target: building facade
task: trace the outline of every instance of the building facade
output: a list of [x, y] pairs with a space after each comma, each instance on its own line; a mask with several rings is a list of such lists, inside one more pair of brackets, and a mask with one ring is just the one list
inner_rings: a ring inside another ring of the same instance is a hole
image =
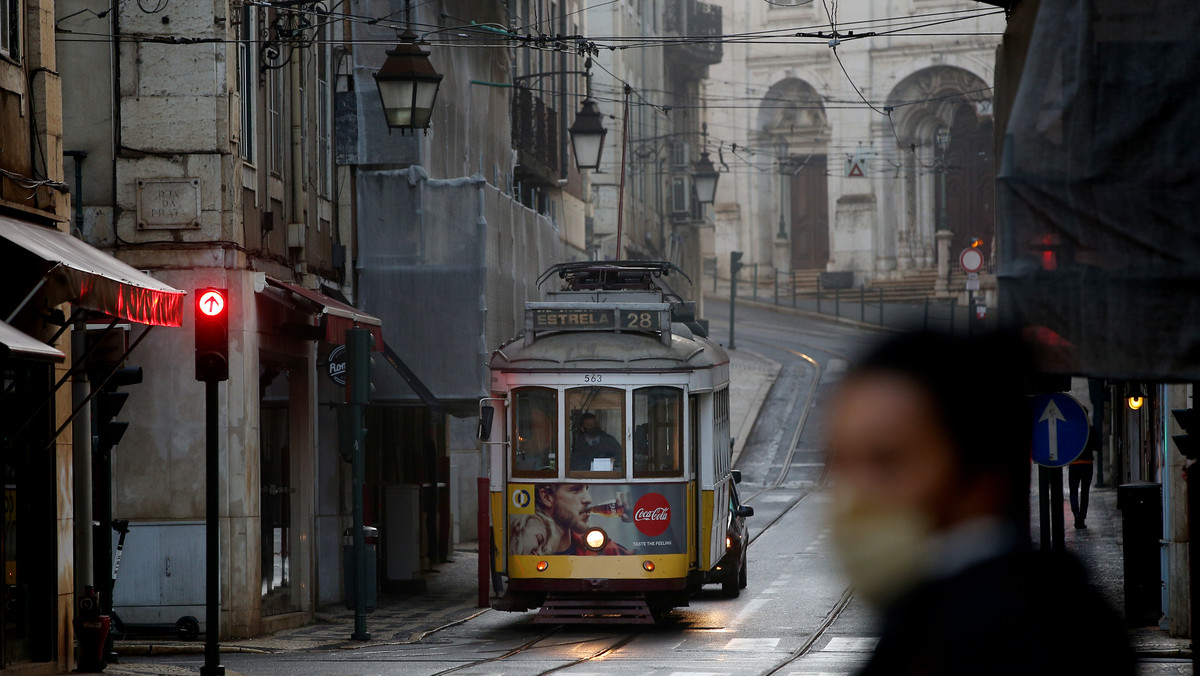
[[[342, 485], [336, 446], [323, 442], [318, 424], [318, 359], [355, 324], [377, 330], [379, 322], [340, 301], [352, 296], [350, 215], [338, 209], [341, 182], [333, 158], [333, 88], [343, 57], [341, 23], [315, 5], [251, 5], [222, 1], [122, 6], [98, 15], [81, 2], [57, 3], [61, 75], [70, 94], [63, 103], [65, 144], [88, 155], [74, 166], [81, 175], [82, 237], [130, 264], [180, 289], [223, 288], [229, 291], [229, 381], [219, 386], [222, 637], [247, 636], [308, 622], [319, 600], [323, 568], [340, 566], [340, 537], [320, 538], [318, 488]], [[203, 385], [194, 379], [190, 310], [182, 330], [150, 336], [128, 362], [143, 369], [145, 382], [130, 389], [126, 435], [112, 452], [112, 515], [131, 522], [121, 571], [149, 582], [138, 586], [118, 581], [112, 597], [125, 621], [171, 625], [182, 616], [196, 616], [205, 624], [203, 574], [165, 576], [162, 560], [201, 560], [205, 506]]]
[[[367, 460], [369, 468], [367, 521], [381, 530], [380, 584], [385, 588], [403, 589], [421, 585], [421, 572], [451, 555], [455, 543], [477, 538], [477, 481], [482, 472], [479, 446], [474, 434], [479, 401], [490, 390], [486, 362], [491, 350], [523, 328], [523, 303], [542, 297], [535, 280], [550, 264], [584, 257], [584, 216], [580, 176], [566, 152], [566, 131], [582, 98], [581, 81], [582, 58], [521, 48], [521, 35], [535, 34], [551, 3], [502, 3], [489, 0], [452, 2], [449, 9], [414, 5], [409, 17], [402, 2], [363, 3], [357, 11], [393, 19], [352, 24], [346, 80], [338, 85], [338, 162], [347, 167], [359, 249], [356, 266], [358, 296], [365, 310], [383, 319], [386, 354], [371, 367], [374, 390], [368, 413]], [[414, 132], [386, 128], [373, 77], [406, 27], [424, 39], [430, 62], [442, 79], [428, 130]], [[572, 113], [564, 125], [562, 109]]]
[[588, 13], [587, 31], [601, 48], [594, 59], [593, 94], [606, 118], [608, 130], [600, 168], [590, 176], [591, 227], [589, 245], [597, 259], [616, 258], [667, 260], [677, 265], [693, 282], [676, 281], [678, 293], [697, 301], [702, 315], [703, 301], [700, 284], [702, 239], [714, 227], [710, 208], [696, 200], [692, 178], [693, 166], [710, 141], [703, 132], [707, 114], [701, 84], [712, 68], [723, 60], [723, 45], [716, 39], [724, 30], [721, 6], [694, 0], [626, 1], [600, 7]]
[[731, 249], [745, 252], [744, 261], [783, 275], [792, 271], [851, 271], [856, 285], [881, 280], [928, 276], [944, 292], [959, 251], [978, 237], [988, 260], [992, 260], [994, 207], [992, 93], [995, 51], [1005, 24], [1002, 10], [968, 0], [913, 0], [839, 5], [832, 17], [820, 3], [785, 1], [754, 4], [729, 15], [727, 32], [758, 36], [741, 44], [726, 45], [726, 57], [706, 81], [704, 93], [710, 102], [710, 131], [719, 142], [730, 173], [718, 189], [716, 235], [705, 255], [716, 256], [724, 271]]
[[182, 320], [183, 293], [81, 241], [82, 215], [71, 206], [79, 184], [63, 182], [63, 157], [82, 159], [83, 153], [64, 148], [60, 67], [55, 40], [55, 5], [49, 2], [5, 2], [0, 10], [0, 125], [4, 142], [0, 157], [0, 254], [6, 262], [1, 276], [7, 290], [0, 302], [0, 453], [4, 482], [5, 512], [0, 528], [0, 558], [4, 563], [3, 601], [0, 605], [0, 673], [57, 674], [75, 667], [75, 640], [79, 622], [89, 620], [83, 600], [93, 601], [93, 496], [91, 481], [95, 458], [106, 456], [105, 442], [121, 432], [119, 428], [94, 429], [111, 404], [119, 405], [118, 385], [137, 379], [119, 372], [128, 354], [157, 326], [178, 327]]

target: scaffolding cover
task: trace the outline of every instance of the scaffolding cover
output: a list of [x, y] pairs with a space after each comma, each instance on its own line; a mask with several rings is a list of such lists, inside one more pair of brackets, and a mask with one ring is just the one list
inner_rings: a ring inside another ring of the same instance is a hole
[[[359, 235], [358, 269], [362, 307], [382, 320], [385, 340], [439, 400], [474, 412], [477, 400], [488, 392], [487, 358], [493, 348], [516, 335], [522, 327], [524, 302], [542, 298], [533, 280], [551, 264], [575, 258], [579, 253], [568, 251], [553, 221], [519, 204], [479, 176], [451, 179], [430, 179], [420, 166], [399, 170], [363, 170], [358, 173]], [[373, 402], [416, 402], [418, 397], [389, 365], [379, 359], [372, 367]]]
[[1012, 318], [1046, 348], [1046, 366], [1053, 371], [1129, 380], [1184, 381], [1200, 379], [1200, 210], [1195, 202], [1200, 191], [1200, 95], [1195, 86], [1200, 69], [1200, 2], [1189, 0], [1042, 0], [1005, 136], [998, 187], [1001, 224], [997, 234], [1000, 294], [1003, 315]]

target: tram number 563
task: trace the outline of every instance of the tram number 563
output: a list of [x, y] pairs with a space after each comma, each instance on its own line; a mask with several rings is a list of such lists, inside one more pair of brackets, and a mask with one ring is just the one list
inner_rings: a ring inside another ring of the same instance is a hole
[[585, 374], [583, 377], [585, 383], [602, 383], [602, 374]]

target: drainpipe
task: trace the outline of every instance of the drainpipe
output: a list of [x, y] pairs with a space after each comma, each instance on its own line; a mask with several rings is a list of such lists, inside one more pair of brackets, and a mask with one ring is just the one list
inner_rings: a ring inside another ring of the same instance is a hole
[[[75, 590], [77, 599], [82, 597], [86, 588], [93, 585], [92, 443], [90, 407], [84, 405], [73, 421], [73, 436], [72, 440], [74, 536]], [[90, 388], [86, 369], [78, 368], [72, 376], [72, 409], [78, 409], [88, 399]], [[71, 334], [71, 359], [78, 359], [86, 354], [86, 324], [83, 320], [74, 322]], [[108, 534], [105, 528], [101, 533]]]
[[72, 200], [74, 208], [75, 228], [80, 239], [84, 239], [83, 227], [84, 221], [84, 216], [82, 202], [82, 164], [88, 153], [82, 150], [63, 151], [64, 156], [72, 157], [74, 166], [75, 190], [72, 196]]
[[[303, 131], [302, 122], [302, 109], [303, 103], [300, 86], [301, 77], [300, 64], [301, 59], [294, 55], [289, 68], [291, 79], [290, 89], [291, 99], [290, 115], [291, 119], [291, 152], [292, 186], [292, 221], [300, 225], [296, 227], [307, 228], [304, 216], [305, 179], [302, 147]], [[305, 247], [300, 249], [295, 261], [298, 266], [303, 264], [306, 259]]]
[[[72, 442], [75, 584], [76, 599], [82, 598], [87, 588], [93, 585], [92, 442], [90, 406], [83, 406], [91, 393], [86, 368], [77, 368], [72, 375], [72, 409], [80, 411], [73, 421]], [[76, 233], [82, 240], [84, 219], [82, 193], [82, 164], [87, 155], [87, 151], [73, 150], [62, 153], [73, 159], [75, 179], [75, 190], [72, 196]], [[73, 323], [71, 337], [71, 360], [87, 357], [86, 322], [81, 320]]]

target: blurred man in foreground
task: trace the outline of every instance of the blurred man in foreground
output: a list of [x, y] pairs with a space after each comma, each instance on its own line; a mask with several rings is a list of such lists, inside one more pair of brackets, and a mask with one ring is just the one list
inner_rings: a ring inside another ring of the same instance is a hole
[[1133, 662], [1121, 624], [1086, 581], [1083, 569], [1069, 556], [1029, 551], [1028, 540], [1028, 478], [1032, 421], [1024, 390], [1033, 372], [1026, 350], [1014, 337], [992, 335], [966, 339], [913, 332], [888, 340], [850, 370], [835, 399], [828, 428], [834, 546], [857, 594], [883, 613], [882, 637], [864, 673], [870, 675], [1133, 673]]

